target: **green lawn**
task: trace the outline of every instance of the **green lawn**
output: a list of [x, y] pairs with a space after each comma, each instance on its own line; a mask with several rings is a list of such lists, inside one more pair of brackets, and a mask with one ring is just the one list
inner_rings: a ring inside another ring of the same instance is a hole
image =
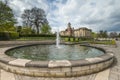
[[42, 40], [40, 41], [45, 40], [55, 40], [55, 37], [21, 37], [18, 39], [15, 40], [25, 41], [38, 40]]
[[116, 44], [115, 40], [109, 40], [107, 41], [91, 41], [90, 43], [96, 44], [100, 44], [111, 45], [115, 45]]
[[78, 41], [77, 37], [74, 41], [73, 38], [67, 39], [69, 38], [64, 38], [64, 41], [67, 42], [72, 42], [85, 43], [98, 44], [113, 45], [117, 44], [116, 43], [115, 40], [109, 40], [99, 41], [95, 41], [92, 39], [84, 39], [86, 40], [79, 39]]
[[[64, 41], [67, 42], [65, 41], [69, 42], [73, 42], [74, 44], [74, 42], [83, 43], [87, 43], [96, 44], [100, 44], [111, 45], [115, 45], [116, 44], [115, 40], [110, 40], [104, 41], [100, 41], [86, 40], [79, 40], [79, 42], [76, 38], [75, 42], [72, 38], [70, 40], [72, 41], [65, 40], [68, 38], [62, 38], [60, 39]], [[15, 40], [22, 41], [32, 41], [32, 40], [36, 41], [40, 40], [38, 41], [51, 40], [56, 40], [56, 37], [21, 37], [18, 39]]]

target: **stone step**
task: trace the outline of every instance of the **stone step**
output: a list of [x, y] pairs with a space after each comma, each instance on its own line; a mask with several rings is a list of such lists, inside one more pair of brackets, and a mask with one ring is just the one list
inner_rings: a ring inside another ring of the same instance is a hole
[[12, 73], [7, 72], [3, 70], [1, 70], [1, 74], [0, 77], [1, 79], [0, 80], [15, 80], [14, 74]]
[[107, 69], [103, 71], [98, 73], [95, 78], [95, 80], [108, 80], [109, 78], [110, 69]]

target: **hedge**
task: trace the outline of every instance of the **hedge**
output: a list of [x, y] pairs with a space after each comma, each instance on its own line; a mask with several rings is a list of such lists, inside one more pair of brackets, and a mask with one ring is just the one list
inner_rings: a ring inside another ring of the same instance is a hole
[[52, 34], [32, 34], [28, 35], [18, 35], [21, 37], [56, 37], [56, 35]]
[[15, 32], [10, 32], [9, 35], [10, 35], [10, 39], [14, 39], [19, 38], [19, 33]]
[[69, 38], [65, 38], [66, 43], [67, 42], [71, 40]]
[[73, 42], [74, 42], [74, 38], [70, 38], [70, 41]]
[[93, 38], [81, 37], [80, 38], [76, 37], [65, 37], [64, 39], [67, 43], [67, 41], [74, 42], [84, 41], [88, 41], [93, 40]]
[[75, 41], [78, 42], [79, 40], [79, 38], [75, 38]]
[[12, 32], [7, 32], [3, 31], [5, 32], [0, 32], [0, 40], [8, 40], [15, 39], [19, 37], [19, 34], [16, 32], [10, 31]]

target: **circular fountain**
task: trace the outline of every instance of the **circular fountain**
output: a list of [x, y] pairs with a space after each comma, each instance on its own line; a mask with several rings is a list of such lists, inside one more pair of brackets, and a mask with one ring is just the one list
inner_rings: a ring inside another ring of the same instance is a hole
[[54, 44], [43, 44], [41, 45], [32, 45], [21, 47], [21, 48], [19, 47], [15, 49], [12, 49], [6, 52], [6, 54], [12, 57], [24, 59], [27, 59], [35, 61], [37, 60], [42, 61], [58, 60], [77, 60], [89, 58], [93, 58], [95, 57], [104, 55], [104, 51], [102, 51], [98, 49], [90, 47], [82, 46], [81, 47], [78, 43], [77, 45], [71, 44], [73, 45], [62, 44], [56, 47], [56, 45]]
[[37, 44], [27, 45], [10, 48], [6, 48], [1, 51], [0, 58], [0, 67], [5, 70], [11, 72], [19, 74], [32, 76], [51, 77], [68, 77], [79, 76], [93, 73], [98, 72], [109, 67], [112, 64], [114, 55], [113, 57], [113, 53], [107, 50], [103, 47], [102, 48], [88, 45], [84, 45], [80, 46], [80, 44], [75, 44], [61, 43], [63, 44], [59, 45], [59, 33], [57, 33], [56, 46], [55, 43], [50, 42], [46, 43], [41, 43]]

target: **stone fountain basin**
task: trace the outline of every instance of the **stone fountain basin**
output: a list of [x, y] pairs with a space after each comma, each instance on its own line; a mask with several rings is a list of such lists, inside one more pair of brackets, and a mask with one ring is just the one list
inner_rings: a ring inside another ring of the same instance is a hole
[[[58, 60], [42, 61], [34, 61], [26, 59], [19, 59], [11, 57], [6, 55], [5, 52], [11, 49], [15, 48], [17, 47], [9, 47], [3, 48], [1, 49], [0, 58], [0, 67], [5, 70], [13, 73], [25, 75], [32, 76], [49, 77], [71, 77], [85, 75], [93, 73], [98, 72], [107, 68], [112, 65], [114, 58], [114, 54], [113, 56], [112, 52], [107, 49], [107, 51], [103, 46], [102, 48], [93, 46], [89, 46], [89, 47], [93, 47], [104, 51], [105, 53], [104, 55], [92, 58], [88, 58], [79, 60]], [[83, 45], [86, 46], [88, 45]], [[18, 46], [21, 47], [23, 46]], [[48, 44], [50, 44], [49, 42]], [[29, 46], [28, 44], [27, 46]]]

